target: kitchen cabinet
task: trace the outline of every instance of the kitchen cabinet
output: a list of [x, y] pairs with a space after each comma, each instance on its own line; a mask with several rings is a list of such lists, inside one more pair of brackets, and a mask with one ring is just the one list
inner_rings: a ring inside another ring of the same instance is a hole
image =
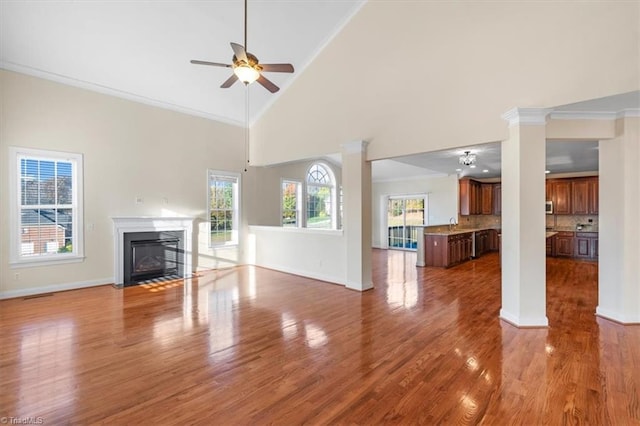
[[571, 181], [571, 189], [572, 201], [571, 205], [573, 214], [580, 214], [584, 215], [588, 214], [589, 209], [588, 202], [589, 192], [588, 181], [584, 179], [576, 179]]
[[550, 257], [555, 257], [556, 255], [556, 236], [554, 235], [546, 238], [546, 255]]
[[460, 210], [460, 215], [476, 215], [481, 213], [481, 183], [471, 179], [461, 179], [459, 182]]
[[490, 246], [489, 235], [489, 230], [475, 231], [475, 257], [479, 257], [491, 250]]
[[572, 214], [577, 215], [597, 215], [599, 211], [599, 188], [598, 177], [590, 177], [586, 178], [556, 179], [547, 180], [545, 185], [546, 201], [553, 201], [553, 214], [564, 215]]
[[501, 185], [502, 184], [498, 183], [493, 185], [493, 214], [499, 216], [501, 215]]
[[555, 235], [555, 245], [556, 256], [561, 257], [574, 257], [574, 241], [575, 233], [567, 231], [562, 231]]
[[558, 180], [553, 182], [552, 192], [553, 196], [552, 200], [553, 202], [553, 214], [572, 214], [572, 208], [571, 204], [572, 200], [571, 193], [572, 186], [571, 184], [571, 180], [567, 179], [568, 180]]
[[[500, 214], [501, 207], [501, 203], [496, 206], [495, 195], [495, 184], [489, 183], [483, 183], [470, 179], [461, 179], [459, 182], [459, 197], [460, 215], [482, 215]], [[498, 213], [495, 212], [497, 206]]]
[[597, 215], [599, 211], [598, 204], [599, 206], [599, 182], [597, 177], [595, 178], [576, 179], [572, 180], [572, 210], [573, 214], [592, 215]]
[[473, 232], [448, 235], [446, 234], [429, 234], [425, 235], [425, 265], [430, 266], [443, 267], [447, 268], [471, 259], [473, 240]]
[[481, 183], [481, 214], [485, 215], [489, 215], [493, 214], [493, 184], [489, 183]]
[[498, 251], [499, 249], [499, 245], [498, 230], [494, 229], [489, 229], [491, 230], [488, 230], [489, 235], [488, 240], [489, 250], [494, 251]]
[[588, 214], [593, 215], [597, 215], [599, 212], [599, 178], [595, 177], [597, 178], [592, 178], [588, 179], [587, 183], [588, 187]]
[[598, 232], [576, 232], [574, 248], [575, 250], [574, 257], [582, 259], [597, 259], [598, 255]]

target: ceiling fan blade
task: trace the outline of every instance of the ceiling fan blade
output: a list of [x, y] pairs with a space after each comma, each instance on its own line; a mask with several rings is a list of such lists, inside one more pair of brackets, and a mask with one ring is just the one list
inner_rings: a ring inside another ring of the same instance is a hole
[[272, 93], [279, 91], [279, 87], [277, 86], [272, 82], [266, 78], [261, 74], [257, 80], [258, 84], [259, 83], [268, 90]]
[[236, 43], [230, 42], [231, 46], [234, 52], [236, 59], [243, 61], [248, 64], [249, 63], [247, 57], [245, 50], [243, 46]]
[[238, 79], [238, 78], [234, 72], [220, 87], [223, 88], [228, 88], [232, 86]]
[[213, 62], [197, 60], [191, 60], [190, 62], [193, 64], [203, 65], [207, 65], [214, 66], [230, 68], [231, 66], [230, 64], [226, 64]]
[[260, 64], [263, 70], [263, 71], [272, 72], [276, 72], [293, 73], [294, 71], [294, 67], [290, 64]]

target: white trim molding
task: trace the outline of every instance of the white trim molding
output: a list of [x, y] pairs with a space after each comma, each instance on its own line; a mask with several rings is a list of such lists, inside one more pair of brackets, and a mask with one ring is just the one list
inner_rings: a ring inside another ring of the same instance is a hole
[[545, 125], [548, 117], [551, 110], [547, 108], [514, 108], [501, 115], [501, 118], [509, 122], [509, 126], [524, 125]]
[[512, 314], [508, 312], [501, 308], [500, 312], [499, 317], [503, 320], [510, 324], [519, 328], [547, 328], [549, 325], [547, 316], [541, 317], [522, 317]]
[[124, 234], [134, 232], [184, 231], [184, 255], [183, 259], [184, 271], [184, 277], [187, 278], [192, 275], [192, 244], [193, 224], [194, 218], [188, 217], [113, 217], [114, 231], [114, 284], [119, 285], [123, 284], [124, 274], [124, 266], [123, 262], [124, 254]]
[[370, 142], [364, 141], [353, 141], [351, 142], [345, 143], [341, 145], [343, 152], [347, 154], [361, 153], [366, 152], [367, 147], [369, 143]]
[[0, 299], [8, 299], [29, 296], [39, 295], [58, 292], [106, 285], [110, 285], [113, 281], [113, 277], [106, 277], [108, 278], [97, 279], [77, 282], [69, 283], [64, 283], [33, 288], [9, 290], [0, 292]]

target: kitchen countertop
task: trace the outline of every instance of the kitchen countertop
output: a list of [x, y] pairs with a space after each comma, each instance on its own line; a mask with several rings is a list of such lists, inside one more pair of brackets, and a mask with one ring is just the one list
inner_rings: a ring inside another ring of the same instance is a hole
[[546, 238], [549, 238], [557, 234], [558, 234], [558, 232], [548, 231], [546, 233]]
[[590, 226], [583, 226], [582, 229], [578, 230], [575, 226], [560, 226], [548, 228], [546, 228], [547, 231], [564, 232], [593, 232], [597, 233], [598, 232], [598, 228], [593, 226], [588, 225]]
[[488, 228], [455, 228], [451, 231], [447, 230], [443, 231], [425, 232], [424, 235], [455, 235], [475, 232], [494, 229], [500, 232], [500, 228], [486, 227]]

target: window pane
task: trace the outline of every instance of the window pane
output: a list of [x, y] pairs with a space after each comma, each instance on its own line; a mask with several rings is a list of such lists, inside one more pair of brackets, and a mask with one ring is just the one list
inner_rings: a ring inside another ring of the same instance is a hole
[[312, 185], [308, 185], [307, 208], [307, 227], [312, 228], [332, 228], [331, 207], [331, 189], [327, 187], [320, 187]]
[[209, 210], [211, 235], [210, 244], [215, 245], [224, 244], [228, 242], [235, 242], [234, 227], [235, 217], [237, 213], [235, 210], [235, 197], [237, 197], [238, 185], [238, 178], [231, 176], [225, 176], [209, 174], [210, 199]]

